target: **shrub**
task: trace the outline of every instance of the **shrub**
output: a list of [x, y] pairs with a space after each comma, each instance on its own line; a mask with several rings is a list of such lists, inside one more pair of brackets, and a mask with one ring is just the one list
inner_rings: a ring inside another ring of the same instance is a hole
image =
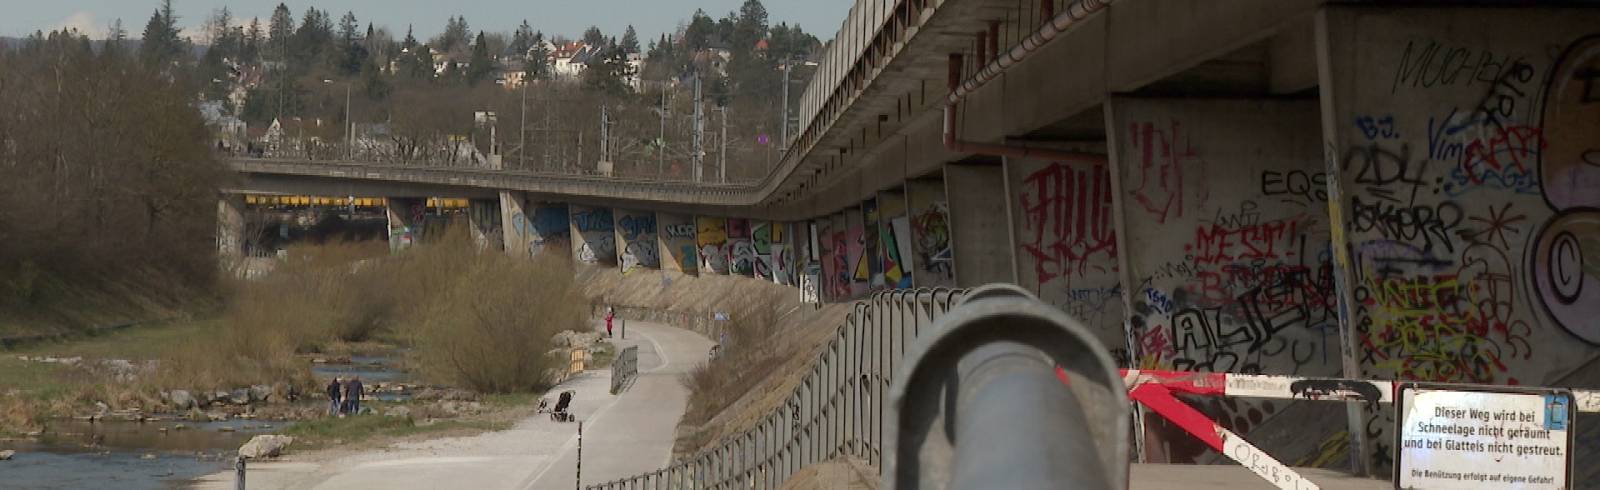
[[408, 258], [399, 283], [411, 286], [402, 297], [410, 297], [406, 328], [419, 364], [426, 375], [482, 392], [500, 393], [541, 389], [549, 383], [545, 372], [563, 362], [548, 355], [551, 337], [561, 330], [582, 328], [586, 318], [585, 303], [574, 287], [571, 270], [552, 257], [528, 261], [499, 253], [478, 251], [464, 232], [452, 230], [447, 238], [429, 244]]

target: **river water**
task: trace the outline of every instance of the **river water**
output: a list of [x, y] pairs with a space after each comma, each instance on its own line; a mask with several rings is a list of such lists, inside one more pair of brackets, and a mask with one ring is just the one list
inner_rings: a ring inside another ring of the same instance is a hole
[[[195, 478], [231, 468], [236, 450], [253, 436], [278, 431], [293, 422], [230, 419], [225, 421], [199, 422], [180, 420], [149, 422], [54, 420], [49, 422], [42, 436], [36, 439], [0, 440], [0, 448], [17, 450], [11, 461], [0, 461], [0, 489], [122, 489], [139, 490], [183, 487]], [[349, 364], [313, 364], [312, 371], [319, 379], [328, 380], [335, 376], [360, 376], [367, 384], [407, 382], [410, 378], [399, 361], [400, 352], [389, 355], [353, 357]], [[386, 391], [370, 394], [374, 398], [385, 400], [409, 399], [408, 391]], [[323, 406], [320, 393], [314, 393], [308, 403]]]
[[251, 437], [283, 427], [285, 423], [238, 420], [199, 423], [186, 421], [138, 422], [110, 421], [94, 423], [61, 420], [49, 423], [43, 436], [36, 440], [0, 441], [0, 448], [18, 450], [12, 460], [0, 462], [0, 488], [57, 489], [102, 488], [135, 489], [169, 488], [179, 486], [194, 478], [230, 467], [233, 452]]

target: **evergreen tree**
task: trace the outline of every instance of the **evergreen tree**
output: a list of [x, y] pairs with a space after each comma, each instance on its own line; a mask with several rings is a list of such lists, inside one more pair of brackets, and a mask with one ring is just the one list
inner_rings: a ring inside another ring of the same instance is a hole
[[759, 0], [746, 0], [740, 8], [738, 18], [734, 21], [732, 36], [729, 40], [735, 53], [742, 53], [753, 49], [756, 43], [760, 40], [766, 38], [768, 29], [768, 14], [766, 9]]
[[[122, 58], [127, 40], [127, 32], [123, 26], [122, 20], [118, 18], [111, 23], [108, 27], [106, 40], [102, 49], [101, 56], [108, 61], [119, 60]], [[4, 47], [0, 45], [0, 51], [3, 51]]]
[[528, 52], [528, 57], [524, 66], [524, 73], [526, 81], [541, 80], [546, 80], [550, 78], [551, 73], [549, 57], [550, 53], [545, 45], [542, 32], [536, 32], [531, 39], [532, 46]]
[[687, 50], [691, 54], [707, 48], [711, 36], [715, 34], [715, 23], [703, 10], [697, 9], [684, 33], [684, 40]]
[[141, 58], [148, 66], [164, 66], [181, 58], [184, 53], [184, 47], [182, 41], [178, 38], [177, 19], [172, 9], [171, 0], [164, 0], [162, 6], [154, 12], [143, 33], [143, 42], [140, 47]]
[[268, 34], [269, 38], [269, 47], [266, 56], [275, 61], [288, 62], [292, 38], [295, 31], [294, 21], [291, 12], [285, 4], [280, 3], [274, 10], [269, 20]]
[[625, 32], [620, 41], [620, 46], [624, 53], [629, 54], [635, 54], [640, 53], [640, 46], [638, 37], [634, 27], [630, 24], [626, 28]]
[[353, 12], [347, 12], [340, 21], [339, 32], [340, 50], [342, 54], [339, 69], [346, 75], [355, 75], [361, 72], [364, 63], [369, 54], [362, 42], [363, 38], [359, 34], [359, 24]]
[[613, 44], [603, 48], [590, 63], [588, 68], [583, 73], [583, 89], [609, 96], [619, 97], [631, 93], [631, 89], [626, 80], [633, 75], [632, 68], [627, 62], [626, 55], [620, 47]]
[[475, 85], [480, 82], [493, 77], [495, 70], [495, 62], [490, 54], [484, 33], [480, 30], [474, 42], [472, 53], [466, 73], [466, 80], [469, 85]]
[[441, 52], [448, 53], [460, 48], [465, 47], [469, 39], [470, 33], [468, 24], [463, 15], [448, 19], [445, 29], [435, 41], [432, 45]]
[[596, 26], [591, 26], [585, 30], [581, 41], [588, 46], [603, 46], [606, 42], [606, 38], [602, 31]]
[[264, 35], [258, 18], [252, 18], [250, 25], [246, 30], [243, 38], [240, 55], [241, 61], [247, 63], [253, 63], [259, 60], [260, 52], [264, 39]]
[[521, 57], [527, 55], [532, 46], [534, 33], [527, 20], [523, 20], [515, 32], [511, 43], [508, 48], [509, 54]]

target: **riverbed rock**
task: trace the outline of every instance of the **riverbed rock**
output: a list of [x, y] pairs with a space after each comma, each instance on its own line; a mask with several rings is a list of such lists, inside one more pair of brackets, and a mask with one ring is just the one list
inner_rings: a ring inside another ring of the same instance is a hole
[[17, 452], [14, 450], [0, 450], [0, 461], [4, 461], [12, 459]]
[[413, 398], [419, 400], [430, 401], [434, 400], [443, 401], [475, 401], [479, 399], [479, 395], [475, 392], [453, 388], [426, 388], [416, 393]]
[[248, 390], [250, 402], [254, 403], [267, 402], [273, 396], [273, 389], [271, 386], [263, 384], [249, 386]]
[[252, 401], [251, 396], [251, 390], [245, 388], [241, 388], [232, 391], [227, 398], [228, 402], [237, 406], [249, 405]]
[[196, 401], [193, 395], [188, 390], [173, 390], [167, 393], [167, 398], [175, 410], [188, 410], [196, 405]]
[[568, 330], [557, 333], [552, 339], [553, 346], [558, 347], [585, 347], [597, 343], [600, 339], [600, 334], [597, 332], [581, 332]]
[[271, 458], [279, 456], [293, 441], [293, 437], [281, 435], [258, 435], [239, 448], [239, 455], [251, 459]]

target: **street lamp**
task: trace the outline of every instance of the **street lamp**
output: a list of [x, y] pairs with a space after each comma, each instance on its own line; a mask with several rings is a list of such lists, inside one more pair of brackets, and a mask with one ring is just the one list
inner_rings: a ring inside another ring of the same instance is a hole
[[[353, 137], [353, 115], [351, 111], [351, 83], [346, 81], [346, 110], [345, 114], [346, 120], [346, 129], [347, 161], [353, 161], [354, 138]], [[322, 79], [323, 83], [331, 85], [335, 82], [331, 79]]]

